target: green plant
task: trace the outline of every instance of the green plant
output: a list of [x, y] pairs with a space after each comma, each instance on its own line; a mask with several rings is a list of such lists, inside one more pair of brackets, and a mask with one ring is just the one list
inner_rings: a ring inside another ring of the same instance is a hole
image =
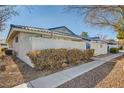
[[117, 48], [110, 48], [110, 53], [118, 53], [119, 51], [119, 49]]

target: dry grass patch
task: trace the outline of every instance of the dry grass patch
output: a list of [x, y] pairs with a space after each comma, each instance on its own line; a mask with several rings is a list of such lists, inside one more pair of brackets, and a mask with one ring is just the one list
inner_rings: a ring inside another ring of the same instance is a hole
[[96, 85], [96, 87], [109, 88], [113, 87], [116, 88], [124, 88], [124, 55], [121, 59], [117, 60], [110, 61], [112, 62], [116, 62], [116, 64], [112, 70], [111, 73], [110, 73], [100, 82]]
[[6, 70], [4, 71], [0, 71], [0, 88], [4, 88], [13, 87], [20, 84], [24, 83], [37, 78], [43, 76], [50, 74], [52, 72], [47, 71], [47, 72], [38, 71], [30, 67], [18, 59], [16, 58], [10, 57], [12, 56], [7, 56], [5, 55], [4, 59], [1, 61], [0, 62], [1, 63], [3, 64], [4, 63], [6, 67]]

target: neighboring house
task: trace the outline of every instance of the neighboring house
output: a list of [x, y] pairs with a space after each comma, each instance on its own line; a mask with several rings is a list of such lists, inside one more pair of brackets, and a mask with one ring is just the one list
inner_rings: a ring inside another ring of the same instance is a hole
[[86, 49], [91, 49], [91, 45], [90, 42], [91, 40], [87, 38], [85, 38], [81, 36], [80, 36], [84, 41], [85, 39], [86, 45]]
[[5, 40], [0, 40], [0, 48], [3, 49], [8, 49], [9, 48], [7, 43], [5, 43]]
[[113, 40], [106, 40], [108, 46], [108, 50], [109, 52], [110, 48], [119, 48], [119, 45], [117, 41]]
[[27, 57], [27, 53], [31, 50], [37, 50], [53, 48], [64, 48], [71, 49], [76, 48], [81, 50], [85, 50], [86, 48], [86, 41], [88, 40], [83, 39], [75, 34], [70, 30], [66, 27], [65, 26], [53, 28], [48, 29], [40, 28], [25, 26], [15, 25], [11, 25], [11, 27], [6, 41], [8, 42], [10, 48], [12, 48], [16, 53], [18, 58], [19, 58], [29, 65], [32, 66], [33, 66], [30, 59]]
[[103, 54], [107, 54], [108, 53], [107, 48], [108, 47], [106, 42], [102, 40], [98, 37], [91, 37], [89, 38], [90, 42], [90, 48], [93, 49], [94, 49], [94, 56], [100, 55]]

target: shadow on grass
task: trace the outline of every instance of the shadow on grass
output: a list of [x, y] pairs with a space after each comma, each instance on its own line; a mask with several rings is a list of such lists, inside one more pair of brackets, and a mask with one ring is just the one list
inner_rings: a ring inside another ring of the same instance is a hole
[[85, 73], [82, 75], [75, 78], [70, 81], [69, 81], [62, 85], [57, 88], [94, 88], [97, 84], [98, 83], [106, 77], [112, 70], [116, 64], [116, 61], [111, 61], [113, 62], [109, 62], [102, 65], [90, 71]]

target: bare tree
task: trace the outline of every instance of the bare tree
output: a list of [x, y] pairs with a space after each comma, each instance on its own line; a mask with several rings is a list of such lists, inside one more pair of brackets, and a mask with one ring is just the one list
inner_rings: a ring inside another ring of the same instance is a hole
[[106, 40], [107, 38], [107, 36], [102, 34], [97, 34], [97, 38], [98, 37], [102, 40]]
[[8, 19], [9, 19], [13, 16], [17, 15], [18, 13], [14, 10], [15, 6], [0, 6], [0, 31], [3, 31], [5, 28], [6, 23]]
[[[19, 13], [16, 9], [16, 7], [19, 7], [17, 6], [13, 6], [9, 5], [11, 6], [7, 5], [0, 5], [0, 32], [6, 29], [5, 28], [8, 18], [9, 20], [11, 17], [19, 15]], [[28, 10], [28, 11], [30, 14], [33, 8], [31, 7], [33, 6], [28, 5], [26, 6], [22, 6], [23, 8]]]
[[68, 5], [67, 10], [70, 11], [74, 12], [78, 14], [83, 18], [85, 22], [89, 23], [91, 25], [96, 26], [100, 26], [104, 27], [105, 26], [109, 26], [113, 28], [116, 32], [120, 33], [124, 33], [124, 6], [118, 5], [114, 6], [110, 5], [109, 6], [105, 5], [107, 6], [69, 6]]

